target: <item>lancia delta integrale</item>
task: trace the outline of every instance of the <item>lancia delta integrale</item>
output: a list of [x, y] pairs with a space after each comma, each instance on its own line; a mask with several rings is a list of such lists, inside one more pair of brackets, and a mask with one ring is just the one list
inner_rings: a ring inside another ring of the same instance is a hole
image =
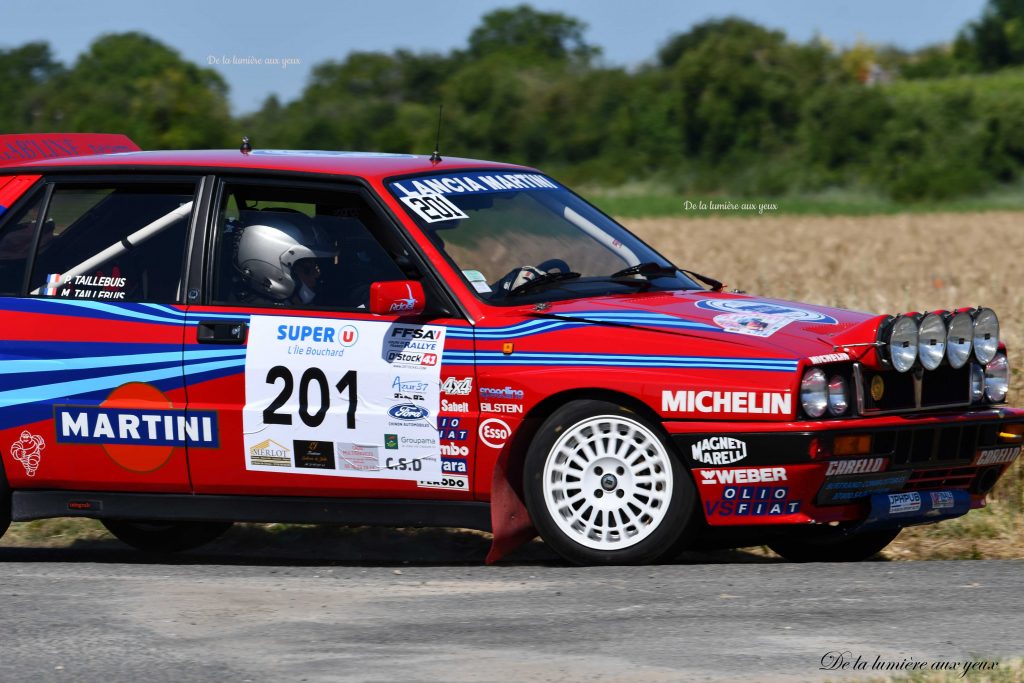
[[97, 517], [116, 537], [147, 551], [182, 551], [213, 539], [235, 522], [305, 522], [469, 527], [493, 531], [492, 561], [537, 533], [569, 562], [649, 563], [688, 546], [765, 544], [792, 560], [858, 560], [880, 551], [906, 526], [938, 522], [976, 509], [1021, 452], [1024, 412], [1005, 406], [1010, 371], [996, 313], [985, 307], [870, 315], [725, 291], [719, 282], [678, 267], [555, 180], [531, 168], [471, 160], [395, 154], [271, 150], [143, 152], [121, 135], [0, 136], [0, 319], [0, 443], [4, 476], [0, 523], [60, 516]]

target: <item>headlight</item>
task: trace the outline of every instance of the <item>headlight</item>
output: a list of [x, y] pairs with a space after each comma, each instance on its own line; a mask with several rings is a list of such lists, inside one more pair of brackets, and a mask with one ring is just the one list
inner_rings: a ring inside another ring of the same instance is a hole
[[946, 344], [946, 352], [951, 368], [960, 369], [969, 359], [972, 346], [972, 340], [974, 332], [974, 324], [971, 316], [968, 312], [964, 311], [954, 315], [949, 323]]
[[898, 316], [893, 324], [888, 336], [889, 359], [895, 369], [899, 372], [905, 372], [911, 369], [917, 357], [918, 347], [918, 325], [912, 317], [906, 316]]
[[918, 352], [923, 367], [927, 370], [934, 370], [940, 365], [945, 355], [947, 331], [945, 323], [942, 316], [935, 313], [930, 313], [925, 316], [920, 325], [919, 331]]
[[815, 418], [822, 416], [826, 409], [828, 402], [827, 389], [825, 373], [819, 368], [812, 368], [805, 373], [801, 382], [800, 392], [803, 409], [808, 416]]
[[985, 397], [991, 402], [1001, 402], [1005, 399], [1008, 390], [1009, 370], [1008, 360], [1004, 354], [999, 353], [986, 365], [984, 373], [984, 389]]
[[987, 364], [995, 357], [999, 343], [999, 324], [997, 316], [990, 308], [979, 308], [974, 317], [974, 326], [973, 343], [975, 356], [980, 363]]
[[837, 416], [845, 414], [849, 406], [847, 386], [846, 380], [842, 377], [837, 375], [832, 377], [829, 381], [827, 389], [828, 410], [832, 415]]
[[981, 402], [984, 396], [984, 391], [985, 373], [983, 368], [976, 363], [972, 363], [970, 368], [971, 390], [971, 402], [976, 403]]

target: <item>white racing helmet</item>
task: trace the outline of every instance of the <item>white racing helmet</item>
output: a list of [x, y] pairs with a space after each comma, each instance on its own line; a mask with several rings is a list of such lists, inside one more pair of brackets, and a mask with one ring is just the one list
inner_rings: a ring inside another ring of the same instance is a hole
[[241, 216], [244, 227], [238, 240], [235, 258], [236, 267], [245, 277], [252, 289], [260, 294], [279, 300], [287, 299], [295, 290], [296, 282], [291, 269], [297, 261], [309, 258], [333, 258], [339, 253], [323, 229], [315, 225], [311, 219], [303, 214], [281, 211], [242, 211]]

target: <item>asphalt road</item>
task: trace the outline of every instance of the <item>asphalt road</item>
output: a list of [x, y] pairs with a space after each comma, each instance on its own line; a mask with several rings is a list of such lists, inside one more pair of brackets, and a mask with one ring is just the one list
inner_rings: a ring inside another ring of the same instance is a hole
[[232, 554], [189, 554], [176, 561], [154, 562], [128, 550], [0, 548], [0, 681], [174, 681], [568, 681], [833, 680], [865, 678], [872, 671], [823, 671], [825, 653], [849, 651], [849, 661], [934, 662], [1019, 656], [1024, 652], [1024, 561], [890, 562], [800, 565], [727, 555], [647, 568], [569, 568], [540, 557], [488, 567], [454, 558], [426, 565], [333, 563]]

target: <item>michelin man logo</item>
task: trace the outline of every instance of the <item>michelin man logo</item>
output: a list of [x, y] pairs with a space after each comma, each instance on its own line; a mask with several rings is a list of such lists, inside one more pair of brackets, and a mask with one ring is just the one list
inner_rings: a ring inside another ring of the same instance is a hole
[[25, 469], [26, 473], [29, 477], [34, 477], [41, 461], [41, 452], [45, 447], [44, 439], [38, 435], [32, 435], [26, 430], [21, 433], [19, 440], [12, 444], [11, 449], [11, 456], [22, 464]]

